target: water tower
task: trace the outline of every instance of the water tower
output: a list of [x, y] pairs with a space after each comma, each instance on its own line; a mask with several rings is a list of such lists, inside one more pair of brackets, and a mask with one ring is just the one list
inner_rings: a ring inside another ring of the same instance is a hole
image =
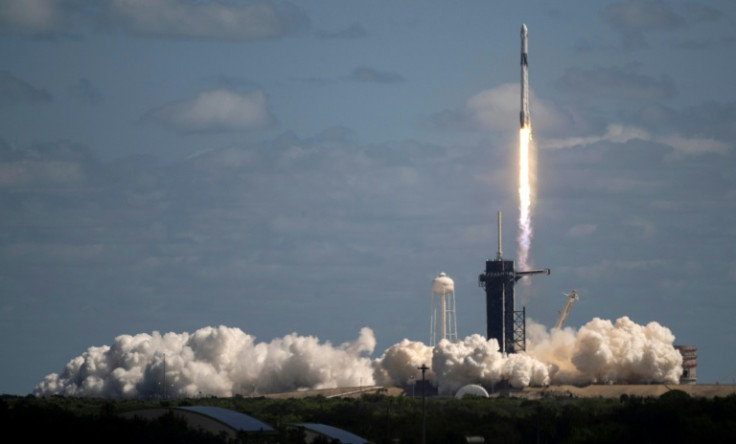
[[431, 320], [430, 341], [430, 346], [435, 346], [440, 340], [445, 339], [452, 341], [457, 341], [457, 326], [455, 306], [455, 300], [454, 281], [443, 272], [441, 272], [432, 282]]

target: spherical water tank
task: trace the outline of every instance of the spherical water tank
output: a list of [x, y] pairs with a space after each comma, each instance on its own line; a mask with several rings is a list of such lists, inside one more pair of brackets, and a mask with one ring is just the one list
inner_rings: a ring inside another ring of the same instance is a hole
[[453, 292], [454, 294], [454, 281], [443, 272], [441, 272], [433, 281], [432, 289], [433, 293], [443, 294]]

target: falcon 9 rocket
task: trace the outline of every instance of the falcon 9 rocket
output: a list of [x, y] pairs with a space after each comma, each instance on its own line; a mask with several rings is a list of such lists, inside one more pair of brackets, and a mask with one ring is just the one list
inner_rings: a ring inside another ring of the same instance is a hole
[[529, 128], [530, 124], [529, 109], [529, 66], [527, 62], [527, 44], [526, 40], [527, 36], [526, 25], [521, 25], [521, 111], [519, 114], [519, 118], [522, 128]]
[[528, 61], [527, 28], [524, 23], [521, 28], [521, 97], [520, 120], [521, 129], [530, 127], [530, 118], [528, 90]]

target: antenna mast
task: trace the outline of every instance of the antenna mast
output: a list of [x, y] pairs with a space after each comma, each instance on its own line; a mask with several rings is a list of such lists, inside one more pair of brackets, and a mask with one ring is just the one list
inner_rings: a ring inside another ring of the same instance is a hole
[[501, 260], [502, 258], [502, 222], [501, 211], [498, 211], [497, 216], [498, 238], [498, 243], [497, 260]]

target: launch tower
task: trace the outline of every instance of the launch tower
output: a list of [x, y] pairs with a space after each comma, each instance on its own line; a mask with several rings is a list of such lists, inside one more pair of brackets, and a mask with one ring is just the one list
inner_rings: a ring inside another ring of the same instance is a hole
[[525, 307], [520, 311], [515, 311], [514, 298], [514, 287], [516, 282], [525, 276], [539, 274], [550, 275], [550, 269], [523, 271], [514, 270], [514, 260], [503, 260], [501, 237], [501, 212], [498, 212], [498, 250], [496, 259], [486, 261], [485, 271], [479, 275], [479, 286], [485, 289], [486, 297], [486, 318], [487, 338], [497, 338], [502, 353], [512, 353], [525, 350], [526, 343], [525, 326]]

